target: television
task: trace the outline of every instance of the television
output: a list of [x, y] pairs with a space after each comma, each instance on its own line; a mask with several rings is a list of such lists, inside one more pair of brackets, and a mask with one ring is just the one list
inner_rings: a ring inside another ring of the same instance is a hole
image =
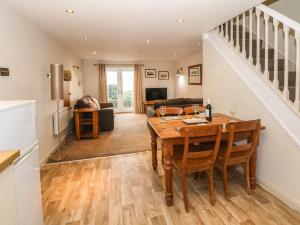
[[167, 99], [167, 88], [146, 88], [146, 101], [161, 100]]

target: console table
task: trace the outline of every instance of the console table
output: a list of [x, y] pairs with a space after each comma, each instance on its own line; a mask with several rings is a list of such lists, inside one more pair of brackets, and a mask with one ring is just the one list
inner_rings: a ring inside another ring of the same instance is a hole
[[[79, 140], [84, 137], [91, 137], [95, 139], [99, 137], [99, 110], [95, 109], [83, 108], [82, 109], [78, 109], [74, 110], [75, 126], [75, 132], [76, 140]], [[83, 126], [92, 126], [92, 131], [90, 132], [85, 132], [83, 128], [85, 127]], [[91, 114], [91, 118], [84, 118], [85, 113], [86, 114]]]

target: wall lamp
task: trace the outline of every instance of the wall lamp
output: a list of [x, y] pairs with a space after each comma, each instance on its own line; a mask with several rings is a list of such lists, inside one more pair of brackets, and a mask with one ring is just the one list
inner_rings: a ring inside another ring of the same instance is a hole
[[178, 69], [177, 68], [176, 76], [184, 76], [183, 72], [183, 68], [182, 67]]

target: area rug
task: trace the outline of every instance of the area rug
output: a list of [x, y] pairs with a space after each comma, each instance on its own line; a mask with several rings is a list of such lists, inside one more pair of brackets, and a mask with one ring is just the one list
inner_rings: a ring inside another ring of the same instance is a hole
[[[129, 113], [124, 114], [115, 114], [115, 127], [113, 131], [105, 132], [101, 132], [98, 139], [82, 139], [79, 141], [75, 140], [74, 136], [68, 137], [65, 146], [62, 148], [61, 153], [62, 162], [67, 161], [95, 158], [99, 157], [117, 155], [123, 154], [140, 152], [147, 151], [151, 149], [151, 138], [146, 122], [146, 115], [140, 115]], [[52, 157], [57, 159], [57, 156]], [[54, 161], [49, 161], [50, 163]]]

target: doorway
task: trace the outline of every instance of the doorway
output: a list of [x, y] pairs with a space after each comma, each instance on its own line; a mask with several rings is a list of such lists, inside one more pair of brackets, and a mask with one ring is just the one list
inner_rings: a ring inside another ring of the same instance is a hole
[[122, 113], [133, 112], [134, 79], [134, 72], [133, 68], [107, 68], [106, 72], [107, 78], [108, 101], [113, 104], [114, 111], [117, 113]]

